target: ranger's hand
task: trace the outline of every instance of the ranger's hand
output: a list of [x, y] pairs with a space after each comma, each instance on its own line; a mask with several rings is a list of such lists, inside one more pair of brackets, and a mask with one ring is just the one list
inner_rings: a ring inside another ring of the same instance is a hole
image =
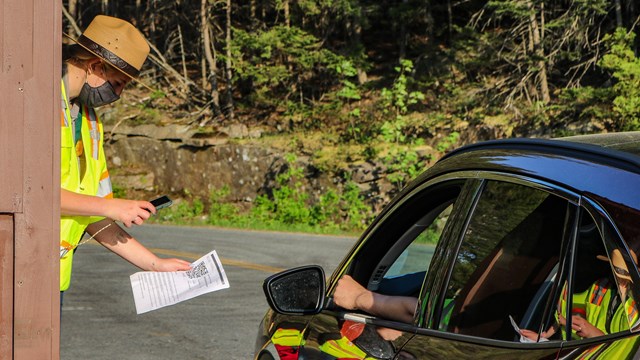
[[104, 208], [105, 206], [104, 212], [105, 216], [114, 220], [122, 222], [127, 227], [131, 227], [133, 224], [140, 225], [149, 218], [151, 214], [156, 214], [156, 209], [149, 201], [120, 199], [105, 199]]
[[152, 271], [166, 272], [179, 271], [186, 271], [191, 269], [190, 263], [184, 260], [175, 258], [159, 258], [151, 264], [152, 267]]

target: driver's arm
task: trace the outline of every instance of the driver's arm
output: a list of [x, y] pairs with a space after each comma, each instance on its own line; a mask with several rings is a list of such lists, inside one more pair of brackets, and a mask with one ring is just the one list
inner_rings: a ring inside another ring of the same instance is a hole
[[417, 305], [417, 298], [404, 296], [393, 296], [385, 295], [373, 292], [365, 288], [348, 275], [344, 275], [338, 282], [333, 298], [335, 304], [345, 309], [352, 310], [360, 310], [372, 315], [391, 320], [399, 321], [408, 323], [412, 322]]

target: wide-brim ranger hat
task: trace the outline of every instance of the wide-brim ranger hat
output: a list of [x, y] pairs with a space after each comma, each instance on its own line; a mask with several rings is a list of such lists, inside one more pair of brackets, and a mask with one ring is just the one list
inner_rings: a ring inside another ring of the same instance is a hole
[[118, 18], [102, 15], [98, 15], [91, 22], [81, 35], [76, 39], [70, 38], [79, 45], [100, 58], [124, 74], [140, 83], [151, 90], [151, 88], [138, 80], [139, 73], [150, 52], [150, 48], [145, 38], [140, 31], [127, 21]]
[[[604, 255], [597, 255], [597, 259], [610, 262], [613, 267], [617, 277], [631, 281], [632, 281], [629, 271], [623, 256], [619, 249], [614, 249], [611, 254], [611, 259]], [[636, 253], [632, 250], [630, 250], [630, 254], [632, 259], [635, 264], [638, 264], [638, 259]]]

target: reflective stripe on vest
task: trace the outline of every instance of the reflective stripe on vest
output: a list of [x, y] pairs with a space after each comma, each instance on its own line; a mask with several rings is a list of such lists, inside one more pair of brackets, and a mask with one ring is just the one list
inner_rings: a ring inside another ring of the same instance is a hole
[[627, 306], [626, 309], [627, 314], [628, 318], [628, 321], [631, 327], [635, 322], [637, 320], [638, 312], [636, 306], [636, 302], [632, 300], [631, 300]]
[[600, 306], [608, 290], [607, 285], [608, 281], [604, 280], [606, 281], [601, 281], [597, 282], [594, 286], [594, 290], [591, 297], [590, 302], [595, 305]]
[[[66, 190], [86, 195], [108, 197], [112, 196], [111, 184], [106, 165], [106, 161], [102, 145], [103, 131], [101, 123], [93, 110], [87, 107], [81, 108], [81, 133], [85, 156], [79, 157], [76, 152], [72, 129], [73, 121], [70, 115], [70, 103], [66, 93], [64, 82], [62, 82], [61, 89], [65, 107], [62, 113], [64, 119], [61, 123], [61, 187]], [[69, 287], [72, 269], [73, 249], [79, 242], [87, 226], [92, 223], [103, 219], [103, 217], [69, 216], [61, 216], [60, 229], [60, 244], [67, 252], [60, 258], [60, 290], [64, 291]], [[84, 165], [84, 172], [81, 179], [80, 160]]]
[[95, 111], [84, 105], [83, 110], [83, 114], [88, 114], [89, 116], [87, 123], [91, 140], [91, 154], [94, 159], [97, 160], [99, 159], [99, 149], [101, 134], [100, 136], [101, 129]]

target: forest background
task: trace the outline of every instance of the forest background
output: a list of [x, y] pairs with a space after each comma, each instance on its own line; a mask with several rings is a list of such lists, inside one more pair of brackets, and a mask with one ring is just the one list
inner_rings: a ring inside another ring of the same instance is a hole
[[[640, 7], [634, 0], [488, 0], [213, 0], [119, 0], [65, 0], [63, 22], [66, 34], [78, 35], [98, 13], [128, 19], [146, 35], [153, 49], [141, 79], [158, 90], [152, 94], [136, 85], [128, 89], [122, 101], [102, 115], [107, 126], [146, 124], [181, 124], [204, 136], [225, 133], [236, 125], [242, 125], [240, 136], [231, 136], [231, 141], [261, 143], [279, 150], [287, 166], [278, 169], [268, 187], [262, 187], [250, 201], [235, 198], [229, 185], [207, 190], [206, 196], [184, 189], [171, 195], [180, 199], [177, 205], [156, 217], [154, 221], [326, 232], [356, 232], [365, 227], [383, 204], [413, 178], [449, 150], [471, 142], [506, 137], [549, 137], [640, 129], [640, 71], [638, 27]], [[353, 164], [369, 164], [387, 186], [379, 186], [377, 201], [353, 177]], [[333, 173], [333, 187], [312, 195], [305, 184], [313, 172]], [[116, 195], [132, 195], [116, 184]]]

